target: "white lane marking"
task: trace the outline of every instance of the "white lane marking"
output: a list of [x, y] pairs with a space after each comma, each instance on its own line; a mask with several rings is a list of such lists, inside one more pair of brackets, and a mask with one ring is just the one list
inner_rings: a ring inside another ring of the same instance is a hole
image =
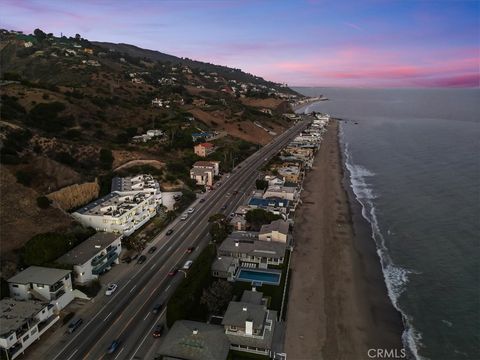
[[166, 291], [170, 288], [171, 284], [170, 284], [166, 287], [165, 291]]
[[[149, 337], [153, 329], [157, 324], [157, 322], [155, 322], [149, 330], [148, 332], [140, 343], [136, 350], [134, 352], [131, 358], [129, 359], [131, 360], [133, 359], [138, 351], [145, 341], [147, 337]], [[159, 317], [159, 319], [161, 319], [166, 310], [165, 308], [160, 314]]]
[[104, 319], [103, 321], [105, 321], [111, 316], [112, 312], [110, 312]]
[[148, 317], [150, 314], [150, 312], [148, 312], [144, 318], [143, 320], [145, 321]]
[[154, 262], [150, 268], [151, 271], [156, 265], [156, 262], [155, 264]]
[[117, 359], [124, 349], [124, 347], [122, 347], [122, 348], [119, 352], [115, 357], [114, 359]]
[[132, 279], [127, 279], [129, 280], [126, 282], [126, 286], [131, 280]]
[[77, 353], [78, 349], [77, 348], [67, 360], [69, 360]]
[[138, 284], [135, 284], [130, 291], [130, 293], [133, 292], [137, 285]]
[[174, 246], [172, 245], [174, 244], [170, 245], [166, 251], [168, 251]]

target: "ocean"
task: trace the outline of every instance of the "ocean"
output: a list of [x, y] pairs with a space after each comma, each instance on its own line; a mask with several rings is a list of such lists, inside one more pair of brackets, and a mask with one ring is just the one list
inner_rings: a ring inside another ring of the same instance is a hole
[[416, 359], [446, 360], [465, 359], [480, 359], [480, 107], [480, 89], [377, 89], [295, 88], [300, 92], [308, 96], [325, 95], [329, 100], [308, 105], [305, 110], [323, 112], [342, 119], [340, 136], [350, 183], [356, 198], [362, 207], [362, 215], [372, 226], [372, 240], [376, 243], [390, 299], [403, 316], [405, 329], [402, 341]]

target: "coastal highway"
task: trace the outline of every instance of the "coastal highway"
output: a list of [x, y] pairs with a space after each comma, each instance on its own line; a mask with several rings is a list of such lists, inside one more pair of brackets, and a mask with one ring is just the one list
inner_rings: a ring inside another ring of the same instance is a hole
[[[208, 218], [213, 214], [221, 212], [228, 214], [248, 197], [258, 175], [258, 169], [263, 165], [293, 138], [308, 125], [308, 121], [300, 121], [238, 165], [228, 178], [222, 181], [221, 185], [205, 197], [205, 202], [198, 205], [196, 210], [186, 221], [176, 225], [174, 233], [170, 236], [164, 236], [164, 231], [151, 242], [159, 247], [153, 255], [147, 254], [147, 260], [143, 265], [131, 264], [131, 275], [118, 282], [118, 289], [113, 295], [108, 297], [101, 292], [95, 300], [101, 302], [102, 308], [89, 319], [84, 319], [84, 324], [75, 333], [65, 336], [58, 349], [52, 353], [50, 359], [55, 360], [99, 359], [142, 359], [140, 355], [144, 350], [141, 346], [152, 343], [144, 340], [151, 335], [152, 329], [166, 313], [164, 308], [161, 314], [153, 315], [152, 308], [159, 303], [165, 303], [185, 275], [181, 270], [174, 276], [168, 276], [168, 272], [174, 267], [183, 265], [186, 260], [195, 258], [208, 242]], [[112, 341], [118, 339], [122, 342], [113, 354], [107, 355], [106, 351]], [[186, 250], [192, 245], [198, 248], [192, 253], [187, 255]], [[226, 210], [221, 209], [225, 204]], [[235, 190], [238, 194], [232, 195]]]

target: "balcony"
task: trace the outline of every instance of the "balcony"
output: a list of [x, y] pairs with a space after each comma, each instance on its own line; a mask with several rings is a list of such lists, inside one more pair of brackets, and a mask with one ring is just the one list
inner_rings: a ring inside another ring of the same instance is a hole
[[102, 264], [92, 269], [92, 274], [95, 275], [99, 275], [104, 272], [105, 269], [113, 263], [114, 263], [117, 258], [118, 258], [118, 254], [116, 252], [112, 252], [111, 254], [110, 252], [106, 258], [107, 260]]
[[91, 265], [93, 267], [95, 267], [101, 264], [109, 257], [115, 252], [117, 248], [116, 246], [111, 246], [113, 247], [107, 248], [105, 253], [99, 255], [92, 260]]

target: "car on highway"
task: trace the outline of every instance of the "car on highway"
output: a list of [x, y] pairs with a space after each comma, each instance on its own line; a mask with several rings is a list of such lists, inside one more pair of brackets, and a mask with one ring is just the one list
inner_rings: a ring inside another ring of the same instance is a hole
[[186, 252], [188, 253], [192, 253], [195, 249], [195, 247], [193, 246], [191, 247], [189, 247]]
[[199, 200], [199, 203], [201, 203], [205, 202], [205, 199], [203, 198]]
[[223, 205], [221, 208], [221, 210], [225, 210], [227, 207], [227, 205]]
[[190, 214], [192, 214], [195, 210], [195, 208], [191, 207], [193, 208], [189, 208], [187, 212]]
[[160, 313], [163, 308], [163, 304], [157, 304], [153, 307], [152, 312], [153, 314], [157, 314]]
[[138, 258], [137, 263], [138, 264], [142, 264], [146, 261], [147, 257], [144, 255], [142, 255]]
[[156, 246], [152, 246], [148, 251], [149, 254], [153, 254], [156, 250], [157, 248]]
[[186, 264], [184, 264], [182, 269], [186, 270], [190, 269], [191, 265], [192, 267], [193, 261], [191, 260], [189, 260], [184, 263]]
[[80, 327], [83, 322], [83, 319], [79, 318], [73, 320], [68, 326], [67, 332], [71, 334], [72, 333], [79, 327]]
[[229, 214], [229, 217], [232, 218], [235, 216], [235, 213], [233, 212]]
[[178, 270], [178, 268], [172, 268], [174, 269], [170, 270], [168, 274], [169, 276], [173, 276], [177, 274]]
[[166, 233], [167, 236], [171, 235], [174, 231], [173, 229], [169, 229]]
[[185, 213], [181, 216], [180, 220], [183, 221], [187, 220], [188, 216], [188, 215], [189, 214]]
[[118, 340], [113, 340], [111, 344], [107, 350], [107, 354], [112, 354], [119, 348], [121, 341], [117, 339]]
[[116, 290], [118, 287], [118, 285], [113, 283], [109, 283], [106, 290], [105, 295], [108, 296], [112, 295]]
[[162, 324], [157, 324], [153, 332], [153, 336], [154, 338], [158, 338], [161, 337], [164, 329], [164, 325]]
[[137, 253], [131, 257], [132, 262], [133, 261], [136, 260], [139, 256], [139, 254]]
[[235, 190], [233, 193], [233, 195], [237, 195], [238, 194], [238, 190]]

